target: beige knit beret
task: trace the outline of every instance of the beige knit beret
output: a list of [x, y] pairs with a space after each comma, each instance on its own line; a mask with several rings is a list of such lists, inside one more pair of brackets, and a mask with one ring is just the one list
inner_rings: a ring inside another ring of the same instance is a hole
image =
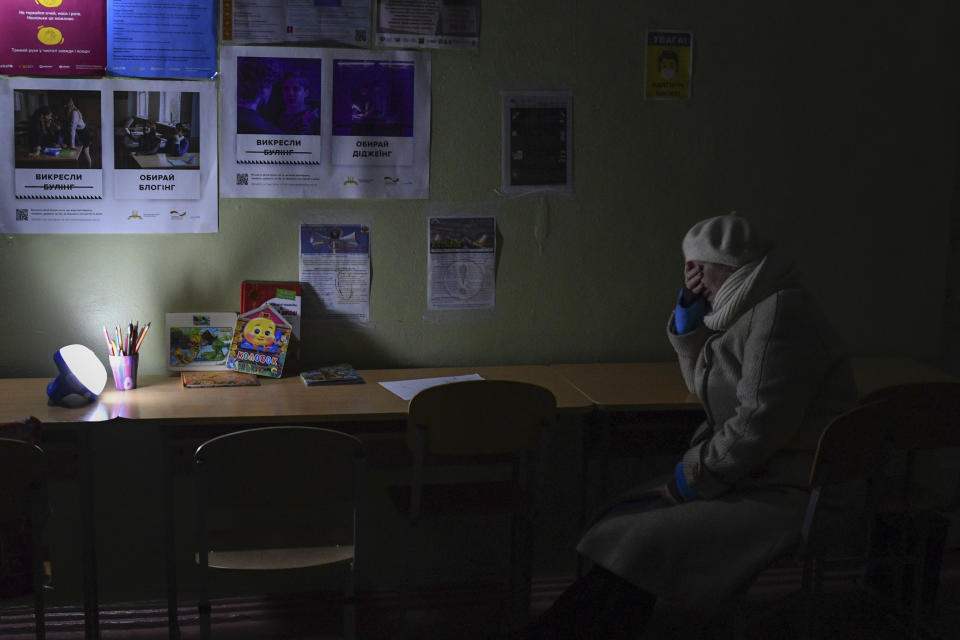
[[758, 233], [745, 218], [734, 215], [722, 215], [697, 222], [688, 232], [681, 243], [685, 261], [710, 262], [734, 267], [738, 267], [761, 258], [768, 252], [770, 246]]

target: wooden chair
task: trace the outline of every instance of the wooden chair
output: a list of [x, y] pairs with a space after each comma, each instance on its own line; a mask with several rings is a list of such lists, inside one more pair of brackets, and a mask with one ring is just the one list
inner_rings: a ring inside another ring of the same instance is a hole
[[46, 455], [38, 446], [20, 440], [0, 438], [0, 592], [0, 598], [15, 598], [32, 594], [35, 619], [35, 636], [40, 640], [45, 638], [44, 570], [43, 561], [43, 533], [48, 511]]
[[261, 571], [283, 571], [337, 564], [343, 570], [344, 636], [352, 639], [356, 633], [356, 614], [354, 597], [359, 515], [358, 503], [364, 468], [364, 451], [360, 439], [329, 429], [298, 427], [261, 427], [218, 436], [200, 445], [194, 455], [198, 498], [198, 542], [196, 560], [201, 568], [201, 595], [199, 607], [202, 636], [210, 636], [209, 574], [214, 570]]
[[[520, 625], [529, 614], [532, 562], [532, 528], [535, 510], [535, 454], [543, 428], [556, 421], [556, 399], [550, 391], [537, 385], [512, 381], [482, 380], [439, 385], [420, 392], [410, 401], [406, 435], [407, 445], [413, 457], [410, 486], [392, 488], [391, 494], [399, 510], [408, 516], [408, 535], [413, 535], [415, 525], [428, 518], [508, 516], [510, 525], [509, 576], [507, 580], [507, 614], [503, 619], [506, 625]], [[497, 466], [507, 474], [480, 481], [459, 480], [468, 468]], [[437, 481], [444, 467], [457, 467], [451, 482], [449, 472], [444, 481]], [[404, 621], [408, 606], [408, 583], [404, 595]], [[413, 567], [407, 565], [405, 580], [409, 583]]]
[[[815, 455], [809, 479], [810, 495], [800, 534], [800, 542], [792, 558], [780, 559], [770, 568], [781, 568], [784, 560], [802, 569], [800, 590], [799, 594], [804, 615], [801, 637], [818, 637], [820, 633], [820, 615], [822, 606], [824, 570], [828, 568], [862, 567], [866, 561], [872, 500], [868, 491], [861, 491], [856, 483], [866, 484], [890, 456], [891, 440], [887, 408], [883, 402], [871, 402], [854, 408], [834, 418], [822, 432]], [[858, 514], [844, 514], [842, 523], [831, 522], [831, 513], [824, 507], [833, 492], [851, 491], [862, 496]], [[737, 637], [744, 638], [747, 619], [744, 599], [741, 595], [735, 623]], [[767, 615], [778, 612], [777, 606], [767, 606], [762, 614]]]
[[918, 464], [918, 458], [945, 449], [960, 449], [960, 382], [935, 381], [896, 385], [876, 390], [865, 397], [863, 402], [882, 402], [889, 414], [892, 444], [898, 454], [884, 470], [890, 481], [889, 490], [880, 506], [866, 582], [873, 595], [905, 617], [909, 632], [915, 635], [919, 630], [924, 607], [935, 603], [943, 545], [950, 522], [941, 514], [960, 505], [960, 480], [948, 495], [944, 492], [936, 493], [924, 488], [919, 479], [924, 464]]

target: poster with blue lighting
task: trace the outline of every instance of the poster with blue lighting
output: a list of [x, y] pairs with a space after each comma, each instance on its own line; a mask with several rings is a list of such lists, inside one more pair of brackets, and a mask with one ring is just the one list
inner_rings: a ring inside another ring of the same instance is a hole
[[430, 57], [425, 51], [365, 51], [341, 49], [242, 46], [223, 47], [221, 55], [220, 109], [221, 197], [318, 198], [427, 198], [429, 194], [430, 120]]
[[160, 10], [153, 0], [107, 0], [107, 71], [110, 75], [149, 78], [211, 79], [217, 76], [217, 0], [165, 0]]

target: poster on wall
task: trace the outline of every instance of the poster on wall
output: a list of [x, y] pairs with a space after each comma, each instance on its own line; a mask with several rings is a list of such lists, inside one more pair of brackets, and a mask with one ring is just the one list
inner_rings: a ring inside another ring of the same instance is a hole
[[518, 193], [538, 191], [569, 193], [573, 192], [572, 125], [572, 94], [568, 91], [534, 92], [503, 92], [502, 97], [502, 175], [503, 183], [502, 190], [506, 193]]
[[0, 73], [11, 75], [52, 76], [102, 76], [107, 63], [105, 5], [103, 0], [0, 0]]
[[478, 50], [480, 37], [480, 0], [379, 0], [377, 4], [376, 27], [376, 46], [388, 48], [392, 47], [416, 49], [455, 49]]
[[307, 43], [324, 46], [339, 46], [370, 47], [371, 0], [318, 0], [310, 3], [299, 0], [222, 0], [222, 40], [225, 45], [256, 44]]
[[302, 223], [300, 227], [300, 262], [299, 281], [304, 284], [304, 315], [312, 321], [333, 321], [355, 323], [367, 323], [370, 319], [370, 290], [371, 274], [370, 251], [370, 226], [366, 224], [324, 224]]
[[107, 14], [107, 70], [111, 75], [147, 78], [184, 78], [205, 79], [214, 78], [217, 73], [217, 0], [165, 0], [161, 6], [153, 0], [106, 0]]
[[692, 32], [663, 30], [647, 31], [646, 38], [645, 95], [646, 99], [667, 100], [683, 100], [690, 98], [692, 85], [692, 51], [693, 37]]
[[428, 222], [428, 310], [475, 309], [494, 309], [495, 298], [496, 221], [494, 217], [431, 217]]
[[225, 197], [314, 198], [427, 198], [429, 194], [430, 106], [430, 59], [427, 53], [404, 51], [365, 51], [276, 47], [223, 47], [221, 59], [220, 130], [221, 177], [220, 194]]
[[7, 123], [7, 152], [0, 155], [0, 199], [4, 203], [0, 218], [0, 233], [194, 233], [217, 232], [217, 221], [216, 82], [154, 81], [127, 79], [100, 79], [0, 78], [0, 122]]

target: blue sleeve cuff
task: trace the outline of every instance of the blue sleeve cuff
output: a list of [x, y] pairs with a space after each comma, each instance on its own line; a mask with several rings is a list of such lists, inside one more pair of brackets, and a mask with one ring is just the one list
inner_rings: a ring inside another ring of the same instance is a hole
[[683, 473], [682, 466], [683, 464], [681, 460], [675, 467], [675, 478], [678, 491], [685, 501], [693, 500], [697, 498], [697, 494], [695, 490], [688, 486], [686, 479]]
[[699, 297], [688, 306], [684, 307], [682, 303], [682, 298], [683, 294], [682, 290], [677, 302], [674, 315], [674, 321], [677, 333], [682, 335], [698, 327], [701, 323], [707, 311], [707, 302], [703, 297]]

